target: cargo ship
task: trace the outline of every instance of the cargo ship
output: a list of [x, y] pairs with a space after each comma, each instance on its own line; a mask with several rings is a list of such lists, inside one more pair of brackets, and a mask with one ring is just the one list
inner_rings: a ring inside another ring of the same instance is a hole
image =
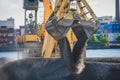
[[13, 51], [17, 49], [16, 41], [15, 34], [15, 29], [13, 28], [9, 28], [4, 27], [0, 28], [0, 51]]

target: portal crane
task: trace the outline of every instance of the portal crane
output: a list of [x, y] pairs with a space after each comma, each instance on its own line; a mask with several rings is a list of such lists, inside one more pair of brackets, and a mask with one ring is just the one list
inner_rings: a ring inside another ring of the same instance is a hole
[[[56, 43], [59, 46], [58, 51], [60, 53], [61, 57], [66, 64], [68, 68], [73, 69], [73, 66], [75, 69], [74, 74], [80, 74], [85, 66], [84, 65], [84, 59], [86, 52], [86, 45], [89, 38], [97, 31], [99, 27], [99, 23], [96, 18], [97, 18], [96, 16], [86, 1], [87, 0], [56, 0], [55, 3], [55, 8], [51, 15], [50, 16], [45, 24], [45, 28], [47, 32], [46, 32], [47, 34], [45, 38], [43, 49], [42, 54], [43, 52], [43, 57], [48, 58], [52, 56], [53, 50], [57, 50], [55, 48]], [[77, 3], [72, 7], [71, 5], [73, 5], [73, 3]], [[49, 36], [48, 34], [49, 32]], [[44, 3], [44, 0], [43, 1]], [[46, 43], [48, 44], [45, 44]]]
[[41, 55], [40, 54], [40, 39], [37, 33], [37, 27], [36, 29], [37, 23], [37, 14], [39, 1], [37, 0], [24, 0], [23, 7], [25, 10], [25, 17], [24, 15], [25, 27], [24, 34], [18, 37], [18, 43], [19, 43], [23, 44], [24, 52], [23, 51], [24, 56], [22, 57], [33, 57]]
[[[37, 13], [36, 15], [38, 8], [38, 1], [43, 2], [44, 8], [44, 16], [42, 25], [41, 29], [34, 34], [25, 34], [22, 38], [24, 44], [31, 42], [39, 43], [37, 42], [42, 41], [42, 47], [39, 48], [39, 55], [43, 57], [46, 58], [48, 58], [56, 56], [61, 56], [59, 55], [60, 51], [59, 49], [58, 40], [61, 39], [64, 35], [64, 37], [67, 36], [71, 50], [73, 50], [74, 45], [75, 45], [78, 40], [78, 39], [75, 33], [71, 27], [74, 21], [83, 22], [87, 22], [85, 21], [89, 22], [87, 23], [96, 22], [97, 18], [93, 11], [90, 7], [86, 1], [87, 0], [55, 0], [55, 2], [52, 0], [24, 0], [25, 18], [25, 24], [27, 27], [26, 23], [28, 19], [26, 17], [26, 10], [31, 10], [35, 11], [35, 14], [34, 19], [36, 21], [32, 21], [33, 15], [33, 13], [30, 13], [28, 18], [30, 18], [30, 22], [29, 27], [31, 26], [30, 30], [31, 29], [35, 29], [35, 27], [33, 27], [33, 23], [35, 22], [35, 26], [37, 22], [37, 17], [36, 19]], [[57, 28], [56, 30], [54, 26], [48, 26], [49, 25], [49, 20], [50, 22], [53, 18], [56, 22], [62, 21], [60, 22], [65, 22], [63, 23], [62, 23], [64, 27], [62, 27], [58, 25], [60, 27], [55, 27]], [[90, 32], [91, 31], [87, 32], [87, 36], [90, 36]], [[52, 33], [55, 33], [54, 37], [53, 37]], [[46, 25], [49, 27], [46, 28]], [[40, 54], [41, 52], [43, 54], [41, 55]], [[78, 20], [82, 19], [81, 20], [81, 21]], [[55, 32], [59, 31], [58, 32], [58, 33]], [[93, 26], [95, 26], [94, 24]], [[87, 31], [86, 29], [85, 31]]]
[[[43, 21], [42, 28], [39, 32], [39, 35], [43, 37], [44, 37], [44, 39], [42, 51], [42, 56], [48, 58], [56, 55], [52, 54], [55, 53], [59, 53], [57, 45], [57, 41], [49, 35], [45, 28], [45, 24], [49, 19], [50, 21], [50, 17], [54, 15], [55, 16], [57, 17], [57, 21], [61, 20], [64, 16], [65, 17], [69, 19], [72, 19], [73, 22], [73, 16], [72, 15], [73, 13], [68, 10], [71, 8], [75, 8], [75, 11], [76, 9], [78, 13], [78, 17], [79, 15], [81, 19], [87, 21], [93, 21], [97, 20], [97, 18], [93, 11], [90, 7], [86, 1], [87, 0], [77, 0], [79, 1], [71, 0], [72, 1], [68, 0], [55, 0], [55, 2], [54, 2], [51, 0], [39, 0], [43, 2], [44, 6], [44, 17]], [[71, 28], [67, 31], [67, 35], [66, 33], [69, 42], [70, 44], [71, 49], [72, 49], [77, 40], [77, 39]], [[66, 23], [69, 25], [71, 23], [72, 23], [71, 21], [70, 23]], [[54, 8], [55, 6], [55, 10]], [[57, 34], [56, 36], [58, 36]], [[64, 34], [64, 31], [63, 32]]]

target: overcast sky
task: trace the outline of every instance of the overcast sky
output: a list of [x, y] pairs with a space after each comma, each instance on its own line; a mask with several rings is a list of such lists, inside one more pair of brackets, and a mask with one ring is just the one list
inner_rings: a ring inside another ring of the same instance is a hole
[[[12, 17], [15, 19], [15, 28], [18, 28], [18, 26], [23, 25], [24, 25], [24, 13], [23, 4], [23, 0], [0, 0], [0, 20], [6, 20], [7, 18]], [[95, 13], [98, 17], [103, 16], [113, 16], [114, 18], [115, 14], [115, 0], [87, 0], [88, 4], [90, 4], [91, 7]], [[40, 11], [39, 10], [38, 14], [42, 13]], [[38, 21], [40, 20], [39, 18]]]

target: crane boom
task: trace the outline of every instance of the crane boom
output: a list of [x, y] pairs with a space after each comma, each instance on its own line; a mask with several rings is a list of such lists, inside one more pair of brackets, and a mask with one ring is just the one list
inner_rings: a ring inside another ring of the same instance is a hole
[[[54, 3], [50, 0], [39, 0], [43, 2], [44, 6], [44, 17], [43, 21], [42, 28], [39, 33], [41, 35], [44, 37], [44, 41], [42, 50], [42, 54], [44, 57], [48, 57], [47, 58], [52, 56], [53, 51], [57, 45], [57, 41], [48, 34], [48, 32], [46, 32], [45, 25], [46, 22], [49, 21], [52, 16], [56, 16], [57, 17], [57, 21], [61, 20], [62, 18], [66, 18], [67, 20], [67, 21], [71, 19], [73, 22], [73, 15], [72, 11], [70, 11], [71, 0], [55, 0], [55, 3]], [[93, 21], [98, 20], [95, 18], [97, 18], [93, 11], [90, 7], [86, 1], [87, 0], [80, 0], [76, 1], [77, 5], [75, 6], [77, 6], [77, 10], [80, 17], [81, 18], [84, 20], [88, 21], [93, 20]], [[70, 44], [71, 49], [72, 49], [77, 40], [77, 39], [71, 28], [67, 31], [64, 32], [67, 32], [67, 35], [66, 35]], [[73, 23], [71, 21], [67, 24], [70, 25], [68, 24]], [[53, 8], [53, 6], [54, 4], [55, 8]], [[52, 28], [51, 26], [50, 28]], [[57, 34], [56, 36], [58, 36]]]

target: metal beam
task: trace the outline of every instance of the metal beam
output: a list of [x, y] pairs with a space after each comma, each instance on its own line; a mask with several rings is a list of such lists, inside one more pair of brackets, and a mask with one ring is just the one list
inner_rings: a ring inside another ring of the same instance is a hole
[[117, 22], [120, 22], [120, 1], [118, 0], [116, 0], [116, 17], [115, 17]]

